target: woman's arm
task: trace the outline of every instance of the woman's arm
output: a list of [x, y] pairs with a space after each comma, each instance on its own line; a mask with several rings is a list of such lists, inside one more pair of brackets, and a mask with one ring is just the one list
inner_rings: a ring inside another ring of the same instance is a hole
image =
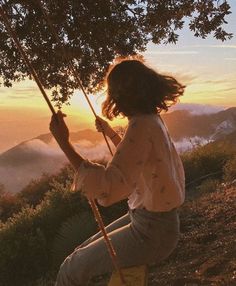
[[121, 138], [118, 133], [114, 130], [112, 128], [108, 123], [108, 122], [97, 116], [96, 120], [95, 121], [95, 125], [98, 132], [104, 132], [106, 136], [108, 136], [114, 145], [117, 147], [121, 140]]
[[51, 131], [59, 145], [70, 161], [76, 171], [74, 183], [74, 189], [80, 190], [88, 199], [97, 199], [101, 205], [107, 206], [126, 198], [135, 190], [136, 183], [139, 178], [149, 154], [151, 146], [150, 135], [150, 127], [148, 122], [141, 118], [131, 122], [124, 137], [118, 147], [112, 159], [106, 167], [102, 165], [85, 160], [73, 148], [69, 141], [69, 131], [63, 119], [64, 115], [59, 111], [58, 114], [52, 117], [50, 128]]
[[61, 144], [60, 147], [70, 162], [73, 167], [75, 171], [78, 170], [78, 169], [83, 161], [84, 161], [84, 159], [81, 155], [77, 153], [71, 143], [68, 140], [68, 142]]
[[84, 159], [81, 155], [77, 153], [72, 145], [69, 140], [69, 131], [64, 121], [65, 114], [64, 114], [60, 111], [55, 115], [53, 115], [51, 121], [50, 126], [50, 130], [54, 137], [57, 142], [62, 150], [63, 151], [75, 170], [78, 170], [81, 164], [84, 160]]
[[121, 137], [120, 136], [117, 132], [112, 129], [113, 130], [113, 134], [109, 136], [110, 139], [114, 145], [115, 146], [117, 147], [121, 141]]
[[91, 199], [97, 199], [99, 203], [104, 206], [108, 206], [112, 204], [128, 197], [135, 189], [141, 177], [140, 177], [149, 155], [152, 146], [151, 135], [151, 126], [149, 121], [142, 117], [130, 121], [130, 122], [124, 137], [118, 147], [112, 159], [108, 163], [106, 167], [87, 160], [82, 163], [76, 174], [74, 182], [74, 189], [81, 190], [85, 196]]

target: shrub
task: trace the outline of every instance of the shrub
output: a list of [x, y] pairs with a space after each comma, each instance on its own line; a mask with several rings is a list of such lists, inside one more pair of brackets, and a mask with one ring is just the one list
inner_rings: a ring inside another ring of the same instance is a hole
[[228, 182], [230, 182], [236, 179], [236, 155], [234, 156], [230, 159], [228, 160], [223, 169], [224, 173], [224, 180]]
[[[78, 244], [96, 231], [97, 227], [90, 208], [87, 202], [87, 199], [81, 196], [80, 192], [70, 192], [71, 181], [67, 181], [66, 184], [59, 183], [55, 181], [53, 184], [53, 190], [46, 193], [43, 201], [35, 208], [29, 206], [22, 208], [22, 210], [9, 219], [4, 223], [0, 224], [0, 270], [1, 268], [0, 283], [1, 286], [16, 286], [34, 285], [34, 281], [42, 281], [38, 283], [43, 283], [42, 279], [55, 270], [56, 265], [52, 262], [54, 258], [52, 249], [55, 249], [55, 235], [65, 234], [61, 241], [64, 243], [64, 253], [58, 255], [57, 264]], [[101, 208], [103, 215], [105, 214], [105, 222], [108, 222], [120, 215], [124, 214], [125, 204], [123, 203], [115, 205], [108, 209]], [[83, 225], [83, 232], [86, 227], [85, 234], [82, 235], [79, 225]], [[79, 237], [73, 238], [74, 233], [78, 233], [79, 230]], [[70, 248], [65, 246], [71, 239]], [[85, 228], [85, 213], [88, 221]], [[70, 228], [68, 223], [70, 220]], [[14, 270], [14, 275], [11, 274]]]
[[72, 182], [73, 176], [72, 166], [68, 165], [64, 167], [57, 173], [58, 174], [52, 175], [44, 174], [38, 179], [33, 180], [24, 188], [17, 194], [16, 193], [16, 197], [24, 203], [29, 205], [31, 206], [35, 206], [41, 202], [48, 191], [52, 189], [52, 187], [55, 182], [59, 183], [64, 184], [67, 182]]
[[128, 208], [127, 201], [125, 200], [108, 207], [106, 207], [98, 206], [99, 210], [102, 215], [105, 226], [106, 225], [110, 224], [110, 223], [123, 215], [128, 211]]
[[220, 147], [215, 144], [209, 144], [201, 147], [198, 147], [190, 152], [187, 152], [182, 155], [182, 159], [185, 171], [186, 183], [188, 184], [192, 182], [201, 183], [201, 178], [206, 176], [210, 174], [215, 178], [222, 179], [224, 166], [229, 159], [235, 154], [235, 150], [234, 150], [228, 146], [224, 145]]
[[56, 272], [50, 272], [52, 273], [47, 273], [43, 275], [38, 279], [32, 283], [33, 282], [30, 282], [26, 285], [24, 286], [54, 286], [55, 284], [55, 282]]
[[202, 194], [211, 193], [217, 191], [219, 187], [219, 182], [220, 184], [219, 180], [213, 179], [208, 179], [204, 181], [203, 181], [199, 187], [198, 186], [198, 191]]
[[41, 203], [41, 202], [45, 197], [47, 193], [52, 189], [54, 185], [58, 184], [65, 185], [69, 186], [72, 182], [73, 178], [73, 172], [72, 168], [68, 165], [60, 170], [58, 174], [51, 176], [45, 174], [39, 179], [33, 180], [24, 188], [20, 192], [16, 194], [12, 194], [5, 191], [4, 186], [0, 183], [0, 219], [4, 222], [10, 217], [19, 212], [23, 207], [30, 206], [34, 207]]
[[4, 222], [15, 213], [19, 212], [21, 210], [22, 206], [22, 202], [13, 194], [6, 192], [4, 192], [0, 197], [0, 220]]
[[25, 204], [27, 204], [31, 206], [35, 206], [40, 203], [43, 199], [46, 193], [51, 189], [51, 185], [53, 180], [53, 177], [47, 174], [43, 174], [39, 179], [35, 179], [30, 181], [28, 185], [22, 189], [19, 193], [16, 194], [16, 197], [20, 200]]
[[48, 263], [49, 262], [46, 245], [46, 238], [41, 228], [36, 225], [34, 218], [36, 210], [28, 208], [24, 208], [21, 213], [12, 218], [6, 223], [1, 225], [0, 232], [0, 266], [1, 272], [0, 281], [0, 285], [4, 286], [25, 285], [26, 281], [39, 277], [43, 272], [47, 271]]
[[[72, 193], [68, 192], [68, 186], [63, 186], [59, 183], [55, 189], [48, 193], [43, 202], [34, 209], [29, 207], [24, 208], [5, 223], [0, 225], [0, 267], [1, 271], [0, 280], [0, 286], [26, 285], [29, 281], [37, 279], [52, 269], [52, 265], [51, 248], [53, 243], [54, 237], [62, 222], [71, 216], [88, 208], [84, 203], [79, 193]], [[14, 270], [14, 275], [11, 274]]]
[[79, 215], [75, 215], [66, 220], [62, 225], [59, 230], [56, 236], [54, 241], [52, 250], [53, 260], [55, 266], [59, 266], [68, 255], [79, 245], [91, 236], [97, 232], [97, 225], [91, 212], [86, 211]]

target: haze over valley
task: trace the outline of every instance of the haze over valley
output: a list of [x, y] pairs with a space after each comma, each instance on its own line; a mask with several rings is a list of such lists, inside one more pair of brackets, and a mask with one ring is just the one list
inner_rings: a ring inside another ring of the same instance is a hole
[[[50, 133], [45, 133], [37, 136], [32, 139], [27, 140], [0, 154], [0, 183], [4, 185], [5, 190], [14, 193], [18, 192], [33, 179], [38, 179], [43, 173], [53, 174], [57, 173], [68, 161], [64, 154], [60, 149]], [[190, 109], [186, 110], [175, 110], [162, 116], [168, 128], [177, 149], [180, 153], [193, 148], [199, 145], [203, 145], [218, 140], [223, 140], [230, 137], [233, 141], [236, 137], [236, 108], [230, 108], [225, 110], [209, 109], [202, 112]], [[76, 132], [71, 132], [70, 138], [76, 149], [87, 159], [99, 161], [106, 161], [110, 159], [110, 154], [105, 143], [102, 135], [94, 130], [90, 129], [84, 129]]]

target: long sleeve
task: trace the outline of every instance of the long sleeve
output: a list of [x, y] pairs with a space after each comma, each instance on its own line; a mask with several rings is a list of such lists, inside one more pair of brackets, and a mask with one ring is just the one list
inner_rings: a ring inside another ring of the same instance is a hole
[[136, 183], [142, 172], [151, 149], [151, 135], [149, 123], [144, 117], [133, 117], [130, 121], [124, 137], [118, 146], [113, 158], [108, 164], [107, 167], [87, 160], [82, 163], [76, 173], [75, 178], [75, 188], [82, 191], [81, 192], [90, 199], [98, 199], [98, 202], [102, 205], [107, 206], [126, 198], [134, 191]]

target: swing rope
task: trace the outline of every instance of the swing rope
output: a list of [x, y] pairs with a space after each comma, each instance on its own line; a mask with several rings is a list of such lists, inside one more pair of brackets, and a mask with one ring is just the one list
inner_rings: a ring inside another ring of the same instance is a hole
[[[57, 115], [51, 103], [35, 70], [28, 58], [18, 39], [16, 34], [12, 28], [10, 23], [8, 19], [7, 13], [3, 6], [0, 6], [0, 15], [2, 18], [6, 28], [8, 32], [11, 36], [25, 63], [37, 84], [53, 115]], [[122, 284], [125, 284], [124, 278], [120, 268], [119, 268], [117, 259], [117, 255], [113, 246], [109, 238], [104, 225], [101, 215], [95, 202], [95, 200], [89, 200], [90, 205], [101, 232], [102, 233], [108, 249], [108, 251], [112, 260], [114, 267], [119, 274], [120, 278]], [[42, 6], [41, 2], [37, 1], [55, 37], [63, 52], [63, 56], [65, 60], [68, 60], [69, 66], [83, 93], [88, 102], [95, 117], [97, 118], [95, 111], [84, 89], [79, 76], [74, 67], [71, 61], [67, 56], [64, 47], [51, 22], [47, 13]], [[112, 155], [112, 152], [104, 132], [103, 133], [104, 137], [106, 141], [108, 147]]]
[[[79, 75], [74, 66], [72, 61], [71, 60], [67, 55], [64, 45], [55, 29], [47, 11], [44, 8], [42, 3], [40, 0], [36, 0], [41, 11], [50, 29], [52, 34], [57, 42], [59, 46], [62, 51], [62, 55], [65, 61], [68, 62], [68, 66], [81, 89], [94, 115], [97, 119], [97, 115], [94, 109], [84, 88], [81, 82]], [[118, 265], [117, 256], [117, 255], [113, 246], [107, 235], [101, 216], [96, 205], [94, 201], [88, 201], [93, 204], [92, 209], [94, 213], [96, 219], [102, 232], [108, 248], [108, 250], [112, 259], [113, 265], [120, 275], [121, 280], [124, 284], [124, 279], [120, 269]], [[105, 131], [102, 131], [104, 138], [106, 142], [111, 155], [113, 155], [111, 148], [104, 132]]]

